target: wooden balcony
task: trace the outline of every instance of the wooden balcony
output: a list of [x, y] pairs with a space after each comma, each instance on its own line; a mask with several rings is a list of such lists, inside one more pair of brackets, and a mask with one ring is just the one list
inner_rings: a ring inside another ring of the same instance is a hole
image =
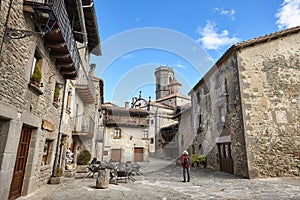
[[74, 130], [73, 128], [72, 135], [75, 136], [81, 136], [89, 138], [93, 138], [94, 136], [95, 126], [95, 122], [93, 118], [87, 115], [83, 114], [84, 115], [78, 115], [73, 118]]
[[112, 126], [116, 125], [125, 126], [149, 126], [149, 119], [147, 118], [136, 117], [124, 116], [116, 116], [108, 115], [107, 117], [106, 115], [105, 124], [107, 126]]
[[[23, 8], [25, 12], [31, 13], [33, 15], [35, 11], [33, 10], [38, 7], [45, 6], [53, 11], [55, 18], [50, 20], [49, 24], [55, 26], [51, 31], [47, 32], [44, 38], [45, 44], [48, 48], [51, 55], [55, 58], [56, 66], [60, 68], [61, 74], [67, 79], [74, 79], [76, 78], [80, 63], [80, 56], [77, 47], [76, 42], [73, 36], [73, 31], [70, 22], [68, 14], [65, 6], [64, 1], [58, 0], [25, 0]], [[43, 24], [49, 19], [42, 16], [39, 18], [35, 18], [37, 24]], [[76, 4], [76, 2], [73, 3]]]
[[88, 104], [96, 102], [95, 101], [95, 88], [93, 83], [91, 79], [84, 74], [82, 74], [82, 76], [77, 78], [76, 80], [75, 87], [75, 91], [82, 100], [84, 102]]

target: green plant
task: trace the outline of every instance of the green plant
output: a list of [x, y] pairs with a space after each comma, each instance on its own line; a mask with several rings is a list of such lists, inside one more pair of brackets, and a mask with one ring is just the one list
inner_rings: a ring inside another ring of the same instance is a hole
[[60, 89], [59, 88], [57, 84], [55, 87], [54, 94], [54, 98], [59, 98]]
[[63, 169], [61, 167], [57, 166], [56, 169], [56, 177], [61, 177], [63, 172]]
[[207, 163], [207, 156], [205, 155], [200, 155], [199, 158], [199, 163], [204, 165], [205, 167]]
[[34, 71], [31, 77], [32, 82], [33, 81], [40, 82], [42, 77], [42, 74], [38, 63], [36, 63], [35, 66]]
[[199, 161], [199, 155], [197, 154], [192, 154], [191, 157], [192, 163], [197, 164], [199, 164], [200, 159]]
[[77, 158], [77, 164], [80, 165], [87, 165], [91, 159], [91, 154], [88, 150], [84, 150], [82, 151], [81, 151]]

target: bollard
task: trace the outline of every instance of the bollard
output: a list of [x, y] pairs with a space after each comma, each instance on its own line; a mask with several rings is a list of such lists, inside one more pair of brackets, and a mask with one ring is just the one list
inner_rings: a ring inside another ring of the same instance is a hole
[[99, 189], [103, 189], [108, 188], [109, 182], [109, 178], [110, 170], [106, 169], [102, 169], [98, 171], [98, 176], [96, 180], [96, 188]]

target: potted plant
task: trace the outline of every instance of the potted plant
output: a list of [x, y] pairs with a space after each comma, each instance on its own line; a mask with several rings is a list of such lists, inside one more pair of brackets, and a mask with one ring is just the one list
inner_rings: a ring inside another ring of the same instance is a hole
[[87, 150], [82, 150], [77, 157], [77, 172], [81, 172], [85, 173], [89, 171], [88, 170], [87, 165], [88, 165], [90, 161], [92, 156], [91, 157], [91, 153]]
[[199, 166], [200, 161], [199, 156], [198, 154], [192, 154], [191, 157], [192, 165], [193, 167], [198, 166]]
[[39, 87], [41, 81], [42, 75], [40, 68], [38, 63], [36, 62], [33, 74], [32, 75], [30, 81], [31, 79], [31, 83], [38, 87]]
[[59, 98], [60, 90], [58, 86], [56, 84], [54, 92], [54, 102], [57, 103]]
[[206, 168], [207, 162], [207, 156], [205, 155], [200, 155], [199, 158], [199, 163], [202, 167], [203, 165], [203, 168]]

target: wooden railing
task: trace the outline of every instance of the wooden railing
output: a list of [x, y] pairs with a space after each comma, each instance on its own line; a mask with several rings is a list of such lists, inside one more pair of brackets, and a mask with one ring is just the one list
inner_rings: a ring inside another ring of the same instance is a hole
[[[95, 122], [93, 118], [90, 116], [83, 114], [84, 115], [79, 115], [75, 116], [73, 120], [74, 120], [74, 126], [73, 133], [82, 133], [86, 133], [90, 135], [94, 135], [95, 126]], [[79, 134], [81, 135], [83, 134]]]
[[107, 116], [105, 121], [107, 125], [112, 124], [130, 125], [143, 126], [148, 126], [149, 124], [149, 119], [137, 117], [121, 116]]

